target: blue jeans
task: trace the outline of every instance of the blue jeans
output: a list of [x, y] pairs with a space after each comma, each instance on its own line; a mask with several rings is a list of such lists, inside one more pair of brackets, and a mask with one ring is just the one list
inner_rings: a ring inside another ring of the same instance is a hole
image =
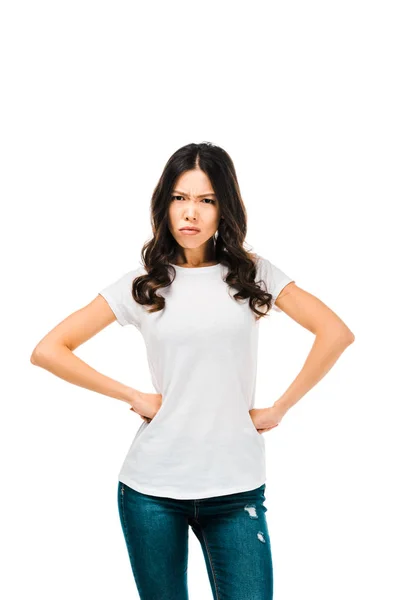
[[270, 541], [266, 518], [265, 495], [265, 483], [254, 490], [202, 499], [175, 499], [141, 493], [118, 481], [118, 507], [121, 524], [137, 589], [141, 600], [188, 600], [187, 569], [189, 524], [201, 544], [214, 600], [271, 600], [273, 596], [273, 573]]

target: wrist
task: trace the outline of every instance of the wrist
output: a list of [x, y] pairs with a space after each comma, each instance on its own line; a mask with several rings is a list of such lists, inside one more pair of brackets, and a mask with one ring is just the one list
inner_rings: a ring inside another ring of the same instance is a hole
[[138, 390], [135, 389], [129, 386], [125, 386], [122, 392], [121, 399], [123, 401], [130, 405], [135, 411], [135, 406], [138, 395]]
[[289, 409], [289, 407], [285, 404], [283, 400], [278, 400], [273, 404], [273, 408], [277, 410], [281, 415], [283, 417]]

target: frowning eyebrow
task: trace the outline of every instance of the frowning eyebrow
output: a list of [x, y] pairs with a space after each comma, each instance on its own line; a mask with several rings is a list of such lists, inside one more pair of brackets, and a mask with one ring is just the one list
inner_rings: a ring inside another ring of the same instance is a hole
[[[216, 197], [216, 195], [214, 193], [210, 192], [205, 194], [197, 196], [199, 198], [212, 196]], [[184, 192], [177, 190], [173, 190], [173, 194], [174, 193], [184, 196], [188, 196], [188, 194]]]

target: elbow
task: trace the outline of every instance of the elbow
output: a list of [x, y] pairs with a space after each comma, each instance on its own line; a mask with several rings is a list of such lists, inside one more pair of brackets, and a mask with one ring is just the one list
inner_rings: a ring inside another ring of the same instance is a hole
[[335, 328], [325, 329], [322, 331], [318, 331], [316, 335], [320, 334], [329, 338], [336, 344], [342, 345], [346, 347], [352, 344], [355, 340], [355, 335], [351, 330], [347, 328]]
[[30, 361], [32, 365], [40, 366], [44, 360], [45, 356], [48, 356], [49, 352], [45, 352], [39, 345], [35, 347], [30, 357]]
[[338, 341], [344, 345], [346, 347], [352, 344], [355, 340], [355, 336], [351, 330], [347, 330], [343, 332], [338, 336]]
[[34, 365], [39, 366], [46, 368], [57, 356], [59, 350], [66, 348], [70, 351], [70, 348], [64, 344], [51, 343], [46, 341], [46, 343], [40, 342], [34, 349], [32, 353], [30, 358], [30, 362]]
[[35, 348], [32, 353], [30, 357], [30, 360], [31, 364], [36, 365], [40, 364], [39, 363], [39, 353], [36, 348]]
[[346, 343], [350, 345], [352, 343], [355, 341], [355, 336], [353, 332], [348, 328], [346, 328], [342, 334], [342, 337]]
[[35, 365], [37, 364], [38, 346], [36, 346], [33, 350], [31, 354], [30, 359], [31, 364]]

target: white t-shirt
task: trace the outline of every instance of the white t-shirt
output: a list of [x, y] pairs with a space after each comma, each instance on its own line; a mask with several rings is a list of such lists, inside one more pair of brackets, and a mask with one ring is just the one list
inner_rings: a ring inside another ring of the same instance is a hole
[[[259, 434], [254, 426], [249, 412], [254, 406], [256, 380], [259, 324], [264, 317], [257, 321], [246, 299], [238, 302], [232, 297], [235, 291], [222, 280], [228, 267], [218, 265], [196, 268], [176, 267], [176, 278], [169, 287], [158, 290], [156, 294], [164, 296], [166, 304], [163, 310], [149, 314], [131, 295], [132, 281], [136, 276], [147, 273], [143, 266], [129, 272], [99, 292], [108, 303], [122, 326], [131, 324], [138, 328], [144, 338], [151, 378], [156, 393], [162, 394], [162, 405], [150, 423], [144, 421], [137, 431], [119, 474], [120, 481], [142, 493], [180, 499], [199, 499], [251, 490], [265, 483], [265, 448], [263, 434]], [[281, 312], [274, 302], [280, 292], [292, 279], [269, 261], [257, 254], [257, 281], [262, 278], [273, 297], [273, 309]]]

